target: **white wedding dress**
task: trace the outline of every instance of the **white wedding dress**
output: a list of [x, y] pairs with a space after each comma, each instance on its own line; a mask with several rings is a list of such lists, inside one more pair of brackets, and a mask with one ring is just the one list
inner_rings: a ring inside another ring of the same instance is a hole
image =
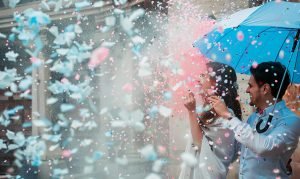
[[184, 166], [181, 170], [180, 174], [179, 179], [226, 179], [227, 174], [229, 165], [236, 159], [238, 151], [238, 144], [235, 139], [232, 131], [228, 129], [222, 127], [221, 119], [217, 119], [211, 124], [205, 128], [202, 127], [204, 134], [202, 142], [200, 149], [196, 151], [192, 147], [192, 141], [191, 136], [187, 143], [186, 152], [192, 153], [198, 159], [198, 163], [193, 167]]

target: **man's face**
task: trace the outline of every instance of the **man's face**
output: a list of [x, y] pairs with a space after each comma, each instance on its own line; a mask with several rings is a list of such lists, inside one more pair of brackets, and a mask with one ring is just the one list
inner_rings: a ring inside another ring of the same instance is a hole
[[252, 75], [251, 76], [248, 82], [248, 88], [246, 89], [246, 93], [249, 93], [250, 97], [250, 101], [249, 105], [251, 106], [255, 106], [254, 105], [257, 107], [258, 107], [260, 103], [261, 103], [264, 98], [262, 97], [264, 96], [263, 89], [262, 85], [261, 88], [257, 83]]

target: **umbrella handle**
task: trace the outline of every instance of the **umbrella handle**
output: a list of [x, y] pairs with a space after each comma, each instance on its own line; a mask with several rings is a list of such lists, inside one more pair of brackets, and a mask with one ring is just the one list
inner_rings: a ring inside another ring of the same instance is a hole
[[269, 113], [269, 115], [266, 125], [262, 130], [260, 127], [261, 123], [262, 125], [263, 119], [260, 119], [257, 124], [256, 127], [256, 131], [259, 133], [263, 133], [267, 131], [271, 123], [272, 119], [274, 115], [273, 113]]

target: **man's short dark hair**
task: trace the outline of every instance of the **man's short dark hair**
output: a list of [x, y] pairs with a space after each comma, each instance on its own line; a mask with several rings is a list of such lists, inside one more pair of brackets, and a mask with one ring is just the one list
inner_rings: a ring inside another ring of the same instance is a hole
[[[282, 99], [283, 96], [287, 88], [290, 83], [290, 77], [288, 71], [284, 79], [283, 78], [286, 67], [284, 66], [279, 62], [263, 62], [255, 66], [250, 67], [250, 71], [258, 85], [261, 86], [266, 83], [270, 85], [271, 89], [272, 96], [276, 98], [278, 91], [279, 93], [279, 94], [278, 99]], [[280, 92], [279, 91], [280, 85], [282, 80], [284, 80], [281, 88]]]

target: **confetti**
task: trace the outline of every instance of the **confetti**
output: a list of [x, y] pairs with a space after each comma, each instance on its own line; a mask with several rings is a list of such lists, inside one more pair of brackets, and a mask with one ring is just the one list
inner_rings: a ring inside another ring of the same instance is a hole
[[242, 31], [238, 31], [237, 34], [237, 38], [239, 41], [243, 41], [244, 39], [244, 33]]
[[116, 158], [115, 161], [117, 164], [125, 166], [128, 164], [128, 160], [126, 156], [121, 157], [123, 158]]
[[88, 1], [84, 1], [80, 2], [76, 2], [75, 5], [76, 8], [79, 9], [87, 7], [91, 5]]
[[103, 1], [98, 1], [94, 3], [93, 7], [103, 7], [105, 4], [105, 2]]
[[0, 150], [3, 149], [7, 149], [7, 146], [1, 138], [0, 140]]
[[183, 161], [183, 163], [191, 167], [195, 166], [197, 164], [197, 160], [194, 155], [193, 155], [190, 153], [185, 152], [181, 154], [181, 158]]
[[166, 161], [162, 159], [159, 159], [155, 161], [152, 167], [152, 171], [158, 173], [160, 172], [164, 164], [165, 166], [166, 162]]
[[157, 155], [155, 151], [153, 146], [149, 144], [150, 145], [147, 145], [138, 151], [140, 152], [142, 157], [146, 159], [146, 160], [155, 161], [157, 157]]
[[101, 64], [108, 56], [109, 54], [109, 49], [102, 47], [95, 49], [92, 54], [89, 62], [88, 67], [93, 69], [94, 68]]
[[116, 18], [114, 16], [110, 16], [105, 18], [105, 22], [106, 26], [114, 26], [116, 23]]
[[21, 0], [9, 0], [9, 7], [11, 8], [15, 8], [16, 6], [20, 1]]
[[150, 173], [152, 174], [147, 175], [145, 179], [161, 179], [161, 177], [155, 173]]
[[24, 78], [24, 79], [20, 81], [19, 85], [19, 89], [23, 91], [24, 91], [31, 87], [32, 83], [32, 77], [30, 76], [26, 76], [26, 78]]
[[4, 38], [3, 39], [8, 37], [4, 34], [0, 32], [0, 38]]
[[75, 109], [75, 106], [71, 104], [61, 104], [60, 107], [61, 112], [67, 112], [72, 110]]
[[170, 117], [172, 113], [172, 109], [166, 107], [161, 105], [160, 107], [159, 105], [159, 113], [164, 117]]
[[19, 54], [14, 52], [15, 51], [10, 51], [5, 54], [6, 58], [10, 61], [16, 62], [16, 58], [20, 55]]

